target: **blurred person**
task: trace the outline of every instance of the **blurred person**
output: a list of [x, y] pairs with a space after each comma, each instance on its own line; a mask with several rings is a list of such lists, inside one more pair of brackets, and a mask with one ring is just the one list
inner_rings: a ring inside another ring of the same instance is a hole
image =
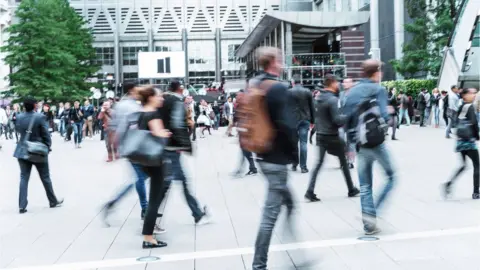
[[53, 126], [54, 114], [51, 110], [50, 112], [50, 105], [46, 104], [44, 104], [42, 113], [46, 118], [47, 123], [48, 125], [48, 129], [51, 134], [53, 131]]
[[396, 131], [398, 127], [397, 115], [398, 103], [396, 94], [396, 90], [395, 88], [391, 88], [387, 97], [388, 99], [388, 108], [387, 106], [390, 115], [390, 119], [389, 126], [392, 127], [392, 135], [391, 139], [393, 140], [397, 140], [396, 135]]
[[98, 119], [102, 121], [102, 123], [105, 133], [106, 133], [104, 137], [106, 147], [108, 156], [106, 162], [112, 162], [115, 155], [116, 154], [114, 140], [114, 132], [109, 130], [108, 128], [113, 114], [111, 107], [110, 101], [106, 101], [102, 104], [102, 108], [101, 111], [98, 116]]
[[13, 112], [8, 104], [5, 109], [5, 112], [8, 120], [6, 125], [5, 126], [5, 136], [7, 140], [9, 139], [13, 139], [13, 134], [14, 128], [15, 130], [14, 124], [12, 121]]
[[473, 105], [474, 103], [475, 113], [476, 111], [477, 120], [479, 120], [479, 123], [478, 123], [480, 126], [480, 94], [477, 92], [475, 99]]
[[65, 125], [65, 138], [64, 136], [65, 141], [70, 141], [71, 139], [71, 135], [73, 131], [73, 127], [71, 122], [70, 120], [71, 106], [70, 102], [66, 102], [64, 108], [63, 112], [61, 113], [60, 118], [61, 119], [64, 121]]
[[431, 97], [431, 104], [433, 116], [433, 123], [436, 129], [437, 127], [438, 129], [440, 122], [440, 104], [441, 96], [439, 91], [438, 88], [434, 88], [436, 89], [433, 89]]
[[[293, 112], [295, 116], [297, 123], [297, 130], [299, 141], [299, 147], [297, 147], [299, 154], [300, 165], [301, 173], [308, 173], [307, 162], [307, 143], [309, 130], [310, 126], [314, 124], [314, 106], [313, 102], [312, 93], [307, 89], [303, 87], [300, 83], [300, 78], [292, 82], [293, 86], [290, 92], [292, 99], [292, 104]], [[298, 164], [292, 164], [292, 170], [296, 172]]]
[[[7, 133], [3, 130], [5, 130], [8, 123], [8, 117], [4, 108], [2, 107], [0, 107], [0, 136], [2, 131], [3, 132]], [[0, 141], [0, 150], [2, 146]]]
[[195, 125], [194, 118], [194, 114], [193, 103], [192, 105], [193, 100], [191, 96], [187, 96], [184, 101], [185, 105], [186, 115], [185, 117], [186, 121], [188, 130], [189, 128], [189, 132], [190, 136], [193, 132], [193, 129]]
[[83, 128], [82, 133], [83, 131], [83, 138], [88, 138], [86, 137], [87, 127], [89, 132], [88, 134], [90, 139], [92, 139], [94, 134], [93, 133], [93, 123], [95, 110], [94, 112], [94, 106], [92, 105], [88, 99], [84, 101], [84, 105], [82, 109], [82, 110], [84, 122]]
[[[269, 117], [276, 134], [269, 151], [257, 155], [260, 161], [259, 165], [268, 182], [268, 190], [264, 206], [259, 230], [256, 238], [254, 256], [252, 266], [252, 270], [263, 270], [267, 269], [268, 252], [274, 227], [277, 221], [282, 205], [286, 205], [288, 225], [292, 226], [292, 214], [294, 206], [294, 201], [290, 190], [287, 184], [288, 180], [288, 165], [294, 163], [298, 163], [298, 156], [296, 153], [296, 147], [298, 140], [295, 119], [292, 113], [293, 110], [290, 105], [288, 90], [286, 86], [282, 83], [277, 81], [282, 69], [282, 57], [279, 49], [271, 47], [263, 47], [258, 50], [258, 59], [259, 65], [266, 72], [253, 80], [259, 83], [257, 87], [261, 88], [265, 84], [267, 80], [274, 81], [270, 84], [269, 89], [261, 89], [266, 91], [266, 104]], [[228, 104], [226, 110], [231, 109]], [[290, 227], [292, 233], [295, 231]]]
[[[146, 249], [158, 248], [167, 246], [167, 243], [160, 240], [154, 237], [156, 227], [156, 222], [159, 208], [164, 198], [164, 167], [163, 162], [161, 162], [154, 166], [142, 166], [143, 171], [150, 177], [150, 186], [148, 207], [146, 211], [142, 233], [144, 236], [142, 247]], [[140, 116], [138, 122], [138, 128], [141, 130], [148, 130], [155, 136], [162, 138], [166, 138], [170, 137], [170, 133], [165, 128], [162, 120], [162, 116], [159, 110], [161, 107], [163, 102], [163, 98], [159, 91], [151, 86], [147, 86], [138, 90], [139, 99], [143, 107], [143, 111]]]
[[72, 126], [74, 138], [75, 147], [77, 148], [81, 148], [82, 139], [83, 121], [83, 115], [84, 117], [82, 110], [80, 106], [80, 102], [78, 100], [74, 102], [74, 106], [73, 108], [69, 110], [69, 116], [70, 122]]
[[[396, 179], [393, 163], [390, 158], [390, 154], [386, 147], [384, 140], [385, 134], [383, 130], [390, 117], [387, 108], [388, 101], [385, 89], [379, 85], [382, 76], [381, 69], [381, 62], [371, 59], [363, 62], [362, 67], [364, 78], [360, 80], [358, 84], [351, 89], [345, 104], [344, 111], [348, 118], [347, 123], [347, 128], [349, 136], [357, 143], [357, 170], [360, 183], [360, 191], [363, 220], [365, 234], [370, 235], [379, 233], [380, 229], [376, 224], [377, 211], [381, 208], [393, 187]], [[387, 175], [387, 182], [382, 191], [375, 204], [373, 198], [372, 190], [373, 186], [373, 163], [377, 160]], [[372, 117], [370, 118], [362, 117], [361, 114]], [[367, 126], [366, 121], [370, 121]]]
[[191, 211], [196, 225], [202, 225], [210, 222], [210, 217], [207, 206], [201, 208], [197, 199], [193, 196], [186, 176], [180, 160], [182, 152], [192, 153], [192, 147], [185, 118], [185, 108], [184, 110], [182, 91], [179, 81], [173, 80], [170, 85], [170, 91], [164, 94], [164, 101], [163, 106], [159, 109], [166, 129], [170, 131], [172, 135], [169, 139], [164, 151], [165, 163], [168, 164], [165, 180], [165, 193], [169, 190], [172, 180], [181, 181], [183, 186], [183, 191], [187, 204]]
[[399, 117], [398, 126], [399, 128], [403, 121], [404, 116], [405, 118], [407, 127], [408, 126], [410, 125], [410, 118], [408, 110], [408, 107], [410, 102], [407, 95], [402, 91], [400, 91], [399, 102]]
[[[355, 148], [355, 143], [350, 141], [345, 130], [345, 127], [341, 127], [339, 131], [340, 131], [341, 137], [344, 141], [346, 144], [346, 153], [349, 169], [353, 169], [354, 168], [355, 158], [356, 149]], [[343, 88], [344, 90], [340, 95], [339, 101], [340, 107], [343, 110], [346, 98], [348, 95], [350, 90], [354, 85], [353, 79], [348, 77], [343, 80]]]
[[215, 115], [215, 120], [214, 129], [217, 130], [219, 129], [220, 121], [220, 108], [217, 101], [215, 100], [213, 104], [212, 109]]
[[18, 104], [14, 104], [13, 106], [13, 110], [11, 114], [11, 120], [13, 131], [15, 134], [16, 142], [18, 143], [19, 140], [18, 135], [19, 134], [16, 128], [16, 122], [17, 118], [20, 113], [20, 109]]
[[233, 137], [232, 132], [234, 121], [233, 122], [234, 107], [231, 96], [230, 98], [229, 96], [227, 99], [227, 102], [224, 104], [223, 111], [225, 119], [228, 121], [228, 127], [226, 131], [226, 135], [229, 137]]
[[[310, 126], [310, 131], [309, 140], [310, 144], [314, 144], [313, 143], [312, 139], [316, 132], [315, 123], [314, 124]], [[315, 103], [316, 98], [320, 95], [320, 91], [319, 90], [315, 90], [313, 93], [313, 102]], [[316, 105], [314, 103], [314, 109]], [[315, 119], [314, 120], [315, 122]]]
[[448, 126], [449, 121], [447, 112], [448, 110], [448, 92], [444, 90], [441, 91], [440, 107], [442, 111], [441, 113], [446, 126]]
[[[126, 95], [122, 100], [116, 103], [112, 117], [109, 123], [108, 129], [114, 131], [114, 142], [115, 146], [120, 148], [126, 133], [130, 125], [138, 122], [137, 113], [142, 112], [142, 106], [136, 101], [140, 99], [138, 93], [140, 89], [135, 82], [128, 81], [123, 83], [123, 89]], [[108, 217], [115, 206], [135, 187], [139, 199], [141, 210], [140, 216], [143, 221], [145, 217], [148, 205], [145, 183], [148, 177], [146, 173], [143, 170], [141, 165], [135, 163], [129, 162], [134, 172], [134, 181], [123, 186], [115, 197], [105, 204], [105, 209], [103, 215], [104, 222], [108, 225]], [[158, 227], [156, 231], [161, 234], [162, 229]], [[160, 218], [161, 214], [158, 215]]]
[[316, 115], [317, 143], [319, 151], [319, 157], [318, 162], [313, 171], [310, 178], [309, 185], [305, 194], [305, 199], [312, 202], [321, 201], [314, 192], [316, 182], [318, 174], [323, 164], [325, 156], [327, 152], [334, 156], [338, 157], [348, 190], [348, 197], [356, 197], [360, 192], [355, 186], [351, 177], [349, 167], [345, 153], [346, 146], [344, 141], [340, 136], [339, 129], [346, 124], [347, 117], [339, 112], [339, 101], [337, 97], [339, 89], [339, 83], [333, 74], [327, 74], [324, 78], [324, 89], [316, 101]]
[[459, 106], [458, 115], [456, 122], [457, 134], [456, 152], [460, 153], [462, 164], [460, 168], [456, 170], [453, 176], [448, 182], [444, 184], [444, 194], [447, 199], [451, 194], [453, 185], [461, 174], [466, 168], [466, 157], [468, 157], [472, 162], [474, 170], [473, 171], [473, 190], [472, 199], [480, 199], [480, 193], [479, 189], [480, 185], [479, 179], [480, 175], [479, 167], [480, 168], [478, 148], [475, 141], [480, 140], [478, 122], [473, 104], [477, 91], [473, 88], [468, 89], [464, 89], [461, 93], [461, 99], [463, 100], [463, 104]]
[[65, 103], [61, 102], [59, 103], [59, 107], [56, 113], [56, 119], [58, 119], [60, 121], [59, 126], [59, 132], [62, 137], [64, 137], [65, 133], [65, 120], [61, 117], [65, 109], [64, 104]]
[[211, 136], [211, 132], [210, 129], [212, 124], [212, 120], [209, 115], [213, 112], [211, 108], [207, 103], [206, 101], [202, 99], [200, 103], [200, 115], [197, 120], [197, 125], [202, 128], [201, 129], [201, 138], [204, 138], [205, 136], [204, 134], [205, 130], [209, 130], [208, 131]]
[[429, 102], [429, 100], [427, 100], [427, 93], [429, 98], [429, 95], [426, 89], [424, 87], [420, 92], [417, 97], [417, 110], [419, 111], [420, 115], [420, 127], [425, 127], [425, 120], [427, 109], [427, 101]]
[[27, 134], [29, 134], [28, 141], [36, 142], [40, 142], [46, 145], [50, 151], [52, 142], [45, 116], [35, 112], [36, 100], [28, 97], [24, 99], [25, 113], [19, 114], [16, 120], [16, 128], [20, 135], [21, 136], [20, 141], [17, 145], [13, 156], [19, 160], [20, 172], [19, 213], [23, 214], [27, 212], [28, 198], [28, 187], [32, 166], [35, 166], [37, 170], [45, 190], [49, 203], [51, 209], [63, 205], [63, 199], [58, 200], [54, 192], [49, 169], [48, 156], [46, 156], [42, 162], [33, 162], [26, 158], [28, 155], [26, 143], [25, 143]]
[[451, 130], [451, 129], [455, 127], [458, 112], [459, 106], [460, 97], [459, 96], [459, 91], [458, 87], [455, 85], [451, 87], [451, 91], [448, 95], [447, 110], [447, 117], [449, 118], [449, 122], [446, 129], [446, 138], [450, 138]]
[[415, 110], [414, 105], [414, 101], [412, 97], [412, 96], [409, 95], [408, 98], [408, 114], [410, 118], [412, 124], [416, 122]]

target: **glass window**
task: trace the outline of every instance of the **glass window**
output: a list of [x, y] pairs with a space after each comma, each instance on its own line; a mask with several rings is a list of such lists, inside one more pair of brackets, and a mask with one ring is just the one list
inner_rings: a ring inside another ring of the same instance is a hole
[[114, 65], [114, 48], [112, 47], [97, 47], [99, 48], [95, 48], [96, 52], [96, 63], [103, 66], [104, 65]]
[[128, 66], [134, 66], [138, 65], [138, 59], [137, 55], [139, 51], [149, 52], [148, 51], [148, 47], [122, 47], [122, 53], [123, 65]]
[[156, 46], [155, 49], [155, 51], [160, 52], [168, 52], [173, 50], [169, 47], [165, 46]]
[[124, 80], [129, 79], [138, 79], [138, 73], [134, 72], [129, 72], [131, 73], [123, 73], [123, 78]]

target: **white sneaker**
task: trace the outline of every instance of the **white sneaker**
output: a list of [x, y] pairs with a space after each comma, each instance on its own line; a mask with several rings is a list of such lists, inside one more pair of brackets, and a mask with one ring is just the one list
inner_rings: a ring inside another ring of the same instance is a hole
[[155, 224], [154, 230], [153, 234], [162, 234], [166, 233], [166, 229], [161, 228], [159, 225]]

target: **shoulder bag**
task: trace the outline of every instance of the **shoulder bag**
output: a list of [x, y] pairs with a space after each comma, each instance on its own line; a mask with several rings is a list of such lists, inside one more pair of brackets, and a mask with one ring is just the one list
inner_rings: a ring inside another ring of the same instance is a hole
[[35, 114], [33, 114], [28, 127], [24, 141], [23, 140], [24, 147], [26, 151], [24, 151], [25, 155], [22, 159], [27, 160], [33, 163], [44, 163], [48, 161], [49, 148], [45, 143], [36, 141], [29, 141], [32, 131], [33, 126], [36, 118]]

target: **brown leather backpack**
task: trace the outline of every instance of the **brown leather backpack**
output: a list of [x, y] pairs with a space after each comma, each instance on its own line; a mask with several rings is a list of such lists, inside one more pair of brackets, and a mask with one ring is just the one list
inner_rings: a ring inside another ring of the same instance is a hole
[[263, 80], [259, 86], [249, 88], [247, 92], [244, 94], [239, 102], [239, 107], [236, 111], [239, 113], [237, 129], [239, 133], [240, 143], [242, 149], [255, 153], [261, 154], [268, 152], [271, 148], [272, 143], [276, 135], [276, 131], [269, 115], [266, 100], [266, 94], [270, 87], [278, 81], [270, 80]]

